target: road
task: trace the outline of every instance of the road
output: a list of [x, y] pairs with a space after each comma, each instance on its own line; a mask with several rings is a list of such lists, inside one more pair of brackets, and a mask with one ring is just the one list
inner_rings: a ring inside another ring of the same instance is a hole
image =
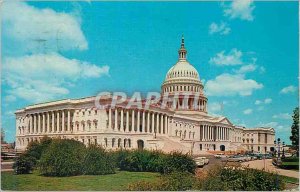
[[260, 169], [264, 169], [265, 167], [265, 170], [271, 172], [275, 172], [279, 174], [280, 175], [282, 175], [290, 177], [299, 178], [299, 172], [294, 170], [287, 170], [278, 168], [272, 164], [272, 159], [266, 159], [265, 161], [263, 160], [258, 160], [246, 162], [242, 163], [243, 166], [249, 166], [249, 168]]

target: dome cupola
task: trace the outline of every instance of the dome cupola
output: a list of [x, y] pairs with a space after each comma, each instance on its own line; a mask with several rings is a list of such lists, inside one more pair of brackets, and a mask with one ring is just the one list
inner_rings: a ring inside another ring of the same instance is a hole
[[[207, 100], [203, 92], [203, 85], [200, 79], [199, 73], [198, 72], [187, 60], [187, 50], [185, 49], [184, 38], [182, 35], [181, 45], [179, 50], [178, 51], [179, 56], [178, 60], [176, 64], [170, 68], [166, 75], [165, 79], [162, 85], [161, 90], [162, 95], [166, 94], [171, 95], [175, 95], [175, 94], [179, 95], [184, 93], [188, 93], [191, 95], [198, 95], [206, 102]], [[203, 109], [201, 110], [203, 111], [207, 111], [206, 110]], [[205, 103], [205, 108], [207, 107]]]

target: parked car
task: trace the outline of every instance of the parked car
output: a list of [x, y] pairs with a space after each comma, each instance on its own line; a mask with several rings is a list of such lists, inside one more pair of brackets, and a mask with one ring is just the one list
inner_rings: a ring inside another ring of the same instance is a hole
[[273, 158], [271, 154], [265, 154], [262, 156], [266, 159], [272, 159]]
[[231, 156], [226, 160], [229, 162], [242, 162], [246, 161], [246, 158], [243, 157], [238, 155], [233, 155], [235, 156]]
[[194, 157], [195, 164], [196, 162], [197, 167], [203, 167], [205, 164], [205, 159], [204, 159], [201, 157], [196, 157], [195, 159]]
[[209, 163], [209, 159], [205, 157], [198, 157], [196, 158], [203, 159], [206, 165], [207, 164]]
[[213, 156], [216, 158], [223, 158], [228, 157], [223, 153], [217, 153], [217, 154]]

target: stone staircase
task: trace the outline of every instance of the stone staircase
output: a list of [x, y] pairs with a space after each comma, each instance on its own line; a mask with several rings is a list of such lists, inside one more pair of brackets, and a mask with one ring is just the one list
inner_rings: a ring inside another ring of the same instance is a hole
[[181, 143], [179, 142], [181, 141], [174, 141], [174, 140], [164, 136], [157, 136], [157, 139], [162, 140], [164, 144], [162, 148], [163, 151], [168, 152], [176, 151], [184, 153], [189, 153], [191, 150], [191, 148]]

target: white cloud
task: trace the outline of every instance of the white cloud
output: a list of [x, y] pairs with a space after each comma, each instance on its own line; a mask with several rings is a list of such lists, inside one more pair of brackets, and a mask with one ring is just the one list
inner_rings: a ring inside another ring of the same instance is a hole
[[80, 18], [78, 18], [74, 15], [62, 12], [57, 12], [48, 8], [41, 9], [31, 6], [24, 2], [16, 1], [11, 2], [7, 1], [3, 3], [2, 14], [3, 25], [6, 25], [2, 32], [15, 41], [17, 41], [19, 46], [26, 46], [26, 48], [33, 52], [60, 50], [66, 50], [75, 49], [84, 50], [88, 48], [88, 44], [84, 35], [81, 29]]
[[257, 68], [257, 66], [253, 64], [248, 64], [250, 65], [245, 65], [240, 68], [241, 69], [235, 70], [236, 73], [243, 74], [248, 72], [252, 72], [256, 70]]
[[234, 0], [229, 4], [231, 5], [224, 5], [224, 15], [229, 17], [233, 19], [236, 18], [240, 18], [238, 19], [252, 21], [254, 18], [252, 13], [255, 7], [253, 1], [254, 0]]
[[7, 102], [12, 102], [16, 100], [16, 97], [12, 95], [8, 95], [4, 97], [4, 101]]
[[259, 111], [260, 111], [264, 110], [264, 106], [260, 106], [256, 109]]
[[214, 79], [212, 80], [208, 80], [205, 86], [206, 88], [207, 95], [214, 96], [232, 96], [236, 95], [247, 96], [251, 95], [254, 90], [261, 89], [263, 88], [263, 84], [259, 83], [252, 79], [245, 79], [244, 75], [235, 74], [235, 75], [225, 73], [218, 76]]
[[65, 95], [69, 93], [68, 86], [70, 82], [76, 82], [78, 79], [98, 77], [109, 74], [109, 67], [107, 66], [100, 67], [90, 63], [73, 59], [68, 59], [57, 53], [51, 53], [47, 54], [39, 54], [14, 58], [5, 58], [3, 66], [4, 76], [4, 80], [12, 89], [7, 91], [10, 95], [9, 97], [16, 97], [36, 102], [44, 101], [56, 98], [54, 97]]
[[242, 112], [247, 115], [252, 113], [254, 111], [251, 109], [247, 109]]
[[271, 98], [267, 98], [263, 100], [257, 100], [255, 101], [255, 105], [268, 104], [272, 103], [272, 99]]
[[290, 130], [290, 126], [287, 126], [281, 125], [277, 122], [276, 122], [272, 121], [274, 122], [263, 123], [259, 123], [257, 127], [266, 127], [266, 128], [270, 127], [275, 129], [275, 131], [281, 132]]
[[288, 120], [292, 119], [292, 116], [288, 113], [278, 113], [280, 114], [273, 115], [272, 118], [277, 119], [284, 119]]
[[222, 103], [214, 102], [212, 104], [211, 102], [208, 106], [208, 110], [212, 113], [221, 111], [223, 107], [223, 104]]
[[210, 24], [209, 29], [209, 34], [213, 34], [218, 33], [222, 35], [226, 35], [230, 33], [231, 29], [228, 25], [227, 23], [222, 22], [219, 24], [218, 24], [214, 22]]
[[272, 99], [270, 98], [266, 98], [264, 101], [265, 104], [269, 104], [272, 103]]
[[209, 62], [213, 64], [220, 65], [227, 65], [225, 66], [234, 65], [239, 65], [243, 64], [242, 59], [241, 61], [242, 54], [243, 53], [235, 48], [234, 47], [227, 55], [224, 50], [218, 53], [217, 54], [215, 57], [212, 58], [211, 57]]
[[296, 87], [292, 85], [285, 87], [279, 92], [282, 94], [284, 94], [293, 93], [297, 91], [297, 87]]
[[255, 101], [255, 105], [260, 105], [262, 102], [263, 101], [257, 100]]

